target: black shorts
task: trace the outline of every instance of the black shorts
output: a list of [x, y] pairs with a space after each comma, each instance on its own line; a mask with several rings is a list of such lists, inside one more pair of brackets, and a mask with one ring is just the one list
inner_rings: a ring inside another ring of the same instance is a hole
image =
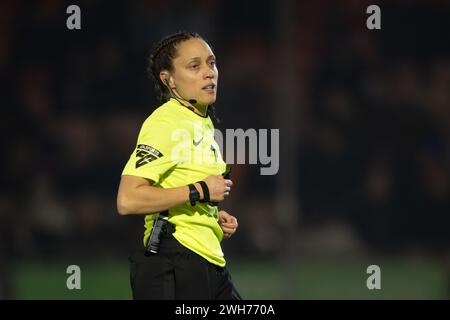
[[229, 271], [225, 268], [212, 264], [205, 259], [182, 245], [171, 235], [165, 235], [161, 240], [159, 247], [159, 254], [154, 254], [146, 255], [144, 247], [129, 258], [130, 264], [130, 276], [133, 299], [178, 299], [187, 300], [191, 299], [200, 300], [225, 299], [230, 300], [240, 300], [242, 299], [233, 284]]

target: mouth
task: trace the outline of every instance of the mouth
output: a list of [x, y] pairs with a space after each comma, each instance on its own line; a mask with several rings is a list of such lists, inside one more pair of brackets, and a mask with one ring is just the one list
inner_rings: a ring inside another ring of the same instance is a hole
[[204, 90], [208, 92], [209, 93], [214, 93], [216, 89], [216, 85], [212, 83], [213, 84], [209, 84], [203, 87], [202, 90]]

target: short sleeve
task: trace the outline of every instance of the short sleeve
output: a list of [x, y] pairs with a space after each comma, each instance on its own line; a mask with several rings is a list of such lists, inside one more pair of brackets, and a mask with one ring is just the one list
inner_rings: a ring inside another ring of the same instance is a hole
[[137, 176], [153, 180], [155, 184], [159, 183], [164, 174], [177, 164], [171, 156], [172, 144], [171, 135], [172, 137], [172, 127], [169, 122], [163, 121], [157, 121], [150, 117], [143, 124], [137, 140], [136, 146], [127, 163], [121, 175], [130, 175]]

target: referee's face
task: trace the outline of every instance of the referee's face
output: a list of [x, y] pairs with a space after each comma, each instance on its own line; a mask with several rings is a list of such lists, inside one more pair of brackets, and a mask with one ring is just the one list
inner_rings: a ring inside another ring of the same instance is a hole
[[209, 45], [203, 39], [192, 38], [177, 45], [177, 55], [173, 60], [173, 69], [171, 73], [173, 84], [177, 92], [187, 101], [194, 99], [201, 105], [208, 105], [214, 103], [216, 99], [218, 75], [218, 71], [215, 63], [216, 59]]

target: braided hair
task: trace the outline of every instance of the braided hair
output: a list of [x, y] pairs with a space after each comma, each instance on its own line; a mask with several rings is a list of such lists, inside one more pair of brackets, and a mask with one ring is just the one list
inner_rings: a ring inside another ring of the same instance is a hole
[[[180, 43], [194, 38], [201, 39], [206, 42], [200, 35], [194, 32], [178, 32], [164, 38], [153, 47], [148, 59], [148, 74], [154, 83], [155, 89], [158, 96], [158, 100], [162, 103], [166, 102], [171, 98], [171, 94], [165, 84], [161, 80], [159, 75], [162, 69], [163, 70], [173, 71], [173, 60], [176, 56], [177, 52], [177, 45]], [[213, 104], [208, 106], [207, 113], [215, 124], [220, 122], [215, 113], [215, 108]]]

